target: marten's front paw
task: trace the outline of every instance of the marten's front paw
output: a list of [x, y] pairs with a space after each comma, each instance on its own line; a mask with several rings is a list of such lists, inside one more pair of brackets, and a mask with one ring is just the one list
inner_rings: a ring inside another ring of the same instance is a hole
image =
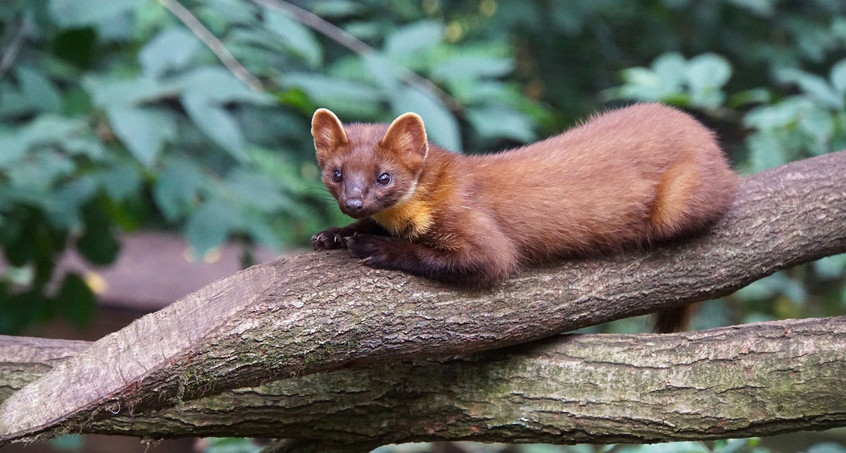
[[342, 228], [333, 227], [312, 236], [312, 245], [315, 250], [322, 250], [343, 248], [346, 247], [345, 239], [342, 235]]
[[366, 265], [376, 268], [392, 268], [391, 248], [390, 245], [392, 238], [386, 236], [361, 234], [345, 238], [346, 247], [357, 257], [362, 259]]

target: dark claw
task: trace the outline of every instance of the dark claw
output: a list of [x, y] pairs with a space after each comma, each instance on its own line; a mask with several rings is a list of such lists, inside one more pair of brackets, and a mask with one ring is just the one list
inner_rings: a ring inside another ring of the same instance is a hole
[[342, 235], [338, 232], [339, 228], [331, 228], [322, 232], [312, 236], [312, 245], [315, 250], [323, 250], [343, 248], [344, 244], [342, 240]]

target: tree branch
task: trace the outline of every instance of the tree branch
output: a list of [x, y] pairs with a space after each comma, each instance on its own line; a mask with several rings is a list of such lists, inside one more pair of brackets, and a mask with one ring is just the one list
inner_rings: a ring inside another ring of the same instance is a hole
[[12, 66], [17, 56], [30, 32], [33, 25], [32, 20], [29, 13], [25, 13], [21, 18], [18, 30], [14, 37], [0, 59], [0, 80], [4, 77], [7, 72]]
[[176, 17], [199, 39], [214, 53], [225, 67], [243, 83], [252, 89], [257, 92], [263, 91], [263, 86], [260, 80], [248, 70], [239, 62], [216, 36], [207, 28], [186, 8], [176, 0], [157, 0]]
[[[342, 451], [365, 451], [382, 444], [413, 441], [468, 440], [491, 442], [597, 443], [642, 442], [760, 436], [803, 429], [821, 429], [846, 425], [846, 395], [841, 384], [846, 368], [846, 317], [763, 323], [668, 335], [568, 335], [528, 345], [442, 361], [405, 362], [371, 369], [348, 369], [283, 380], [189, 402], [176, 408], [131, 415], [124, 411], [118, 416], [82, 426], [83, 432], [153, 437], [222, 436], [290, 437], [302, 441], [285, 443], [282, 451], [304, 451], [315, 441], [324, 442], [318, 451], [326, 451], [326, 443]], [[79, 347], [71, 342], [67, 351], [61, 351], [64, 341], [38, 342], [52, 349], [16, 357], [6, 352], [0, 361], [0, 383], [19, 378], [24, 367], [35, 370], [27, 379], [43, 374], [51, 358], [72, 355]], [[26, 339], [0, 337], [1, 352]]]
[[[305, 9], [283, 0], [250, 0], [255, 4], [267, 8], [279, 10], [295, 20], [314, 30], [353, 52], [363, 57], [376, 53], [375, 49], [351, 34], [313, 13]], [[393, 65], [398, 72], [401, 79], [408, 84], [416, 86], [435, 95], [453, 112], [462, 112], [464, 108], [462, 104], [427, 78], [401, 65]]]
[[208, 286], [104, 338], [12, 395], [0, 407], [0, 443], [26, 437], [60, 426], [73, 427], [121, 414], [171, 407], [196, 398], [275, 379], [337, 369], [342, 367], [394, 363], [404, 360], [464, 354], [531, 341], [587, 325], [721, 296], [778, 270], [846, 250], [846, 151], [800, 161], [744, 178], [737, 199], [728, 215], [715, 225], [710, 234], [649, 249], [600, 258], [567, 261], [554, 266], [528, 271], [491, 291], [462, 291], [396, 272], [368, 269], [343, 251], [304, 254], [256, 266]]

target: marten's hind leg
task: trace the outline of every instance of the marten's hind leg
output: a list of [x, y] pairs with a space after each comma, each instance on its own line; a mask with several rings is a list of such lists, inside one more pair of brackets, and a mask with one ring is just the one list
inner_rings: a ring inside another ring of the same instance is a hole
[[697, 231], [718, 220], [728, 210], [735, 193], [737, 182], [737, 176], [729, 167], [719, 149], [714, 145], [712, 152], [704, 152], [692, 153], [681, 157], [670, 165], [661, 176], [655, 188], [655, 196], [648, 214], [648, 237], [652, 240], [662, 240], [678, 235]]
[[[662, 175], [656, 187], [654, 200], [648, 214], [648, 238], [652, 240], [661, 240], [697, 231], [718, 220], [728, 209], [734, 197], [737, 183], [737, 176], [729, 167], [719, 148], [713, 144], [713, 148], [694, 154], [684, 156], [672, 164]], [[655, 331], [663, 333], [678, 331], [685, 328], [695, 308], [692, 304], [656, 312]]]
[[697, 219], [689, 204], [694, 191], [698, 190], [701, 184], [701, 177], [692, 156], [687, 156], [673, 163], [661, 176], [655, 187], [655, 195], [648, 214], [648, 234], [650, 239], [664, 239], [670, 237], [679, 232], [691, 229], [695, 224]]

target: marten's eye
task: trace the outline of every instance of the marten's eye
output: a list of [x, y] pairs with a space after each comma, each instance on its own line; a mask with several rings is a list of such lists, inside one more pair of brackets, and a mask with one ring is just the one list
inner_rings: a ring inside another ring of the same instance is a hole
[[382, 173], [377, 177], [376, 181], [381, 185], [386, 185], [390, 183], [391, 181], [391, 176], [387, 173]]
[[342, 179], [342, 174], [340, 170], [335, 170], [332, 177], [333, 181], [337, 183], [341, 182], [343, 178]]

